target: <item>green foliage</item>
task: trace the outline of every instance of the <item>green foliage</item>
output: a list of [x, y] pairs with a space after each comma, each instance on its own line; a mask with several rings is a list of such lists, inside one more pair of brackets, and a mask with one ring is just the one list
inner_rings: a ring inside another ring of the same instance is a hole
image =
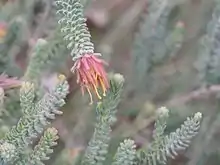
[[[189, 145], [193, 137], [197, 134], [200, 127], [200, 124], [202, 117], [201, 113], [197, 113], [192, 117], [187, 119], [182, 126], [175, 131], [167, 135], [163, 135], [166, 128], [166, 121], [169, 117], [167, 108], [163, 107], [158, 110], [158, 119], [156, 120], [154, 133], [153, 134], [153, 140], [147, 149], [142, 149], [136, 153], [134, 142], [131, 140], [126, 140], [120, 145], [114, 158], [113, 164], [133, 164], [144, 165], [142, 164], [156, 165], [162, 163], [166, 163], [167, 157], [176, 158], [178, 151], [186, 149]], [[122, 86], [120, 88], [111, 80], [111, 86], [110, 91], [106, 97], [101, 102], [97, 104], [96, 112], [97, 118], [94, 134], [89, 143], [84, 156], [82, 159], [82, 164], [99, 164], [99, 165], [103, 164], [107, 153], [108, 153], [108, 145], [110, 141], [111, 125], [116, 121], [115, 114], [116, 112], [114, 108], [116, 108], [118, 101], [117, 100], [121, 97], [115, 92], [120, 90]], [[114, 79], [122, 80], [120, 75], [115, 74]]]
[[93, 165], [98, 165], [103, 163], [105, 159], [105, 157], [108, 152], [108, 147], [110, 140], [111, 127], [114, 123], [116, 120], [115, 114], [116, 112], [116, 108], [120, 100], [120, 96], [122, 89], [124, 81], [123, 77], [119, 74], [115, 74], [117, 75], [112, 75], [112, 77], [110, 81], [110, 89], [107, 94], [106, 97], [104, 97], [102, 101], [97, 104], [96, 111], [96, 121], [94, 133], [88, 145], [88, 147], [85, 153], [82, 164], [85, 165], [89, 164]]
[[[57, 12], [60, 17], [59, 21], [60, 27], [56, 27], [61, 33], [55, 32], [53, 37], [47, 40], [39, 39], [31, 53], [30, 61], [23, 79], [29, 82], [23, 82], [20, 92], [20, 104], [22, 115], [18, 122], [6, 133], [0, 144], [0, 165], [8, 165], [12, 164], [21, 165], [27, 164], [34, 165], [43, 165], [45, 160], [49, 159], [48, 154], [53, 152], [52, 148], [58, 138], [56, 128], [47, 128], [44, 132], [44, 129], [50, 125], [55, 116], [63, 113], [59, 110], [65, 103], [65, 99], [69, 91], [69, 86], [64, 76], [60, 74], [57, 85], [48, 91], [44, 91], [42, 95], [37, 95], [36, 92], [41, 90], [38, 83], [40, 79], [41, 74], [53, 64], [55, 59], [64, 58], [59, 55], [67, 52], [66, 47], [71, 50], [71, 54], [73, 61], [85, 54], [94, 54], [94, 46], [91, 40], [91, 36], [86, 24], [86, 20], [83, 13], [84, 8], [80, 0], [56, 0]], [[136, 152], [136, 146], [134, 141], [129, 139], [125, 139], [118, 148], [112, 160], [112, 165], [131, 165], [136, 164], [141, 165], [145, 164], [154, 165], [167, 162], [167, 157], [175, 158], [180, 150], [186, 149], [189, 145], [192, 139], [198, 132], [202, 117], [201, 113], [197, 113], [192, 117], [187, 119], [175, 132], [165, 135], [166, 123], [169, 116], [167, 108], [163, 107], [158, 110], [158, 117], [155, 123], [155, 129], [153, 133], [153, 140], [149, 146]], [[174, 4], [167, 0], [163, 1], [151, 1], [151, 5], [149, 9], [150, 14], [146, 18], [134, 44], [135, 66], [140, 67], [145, 72], [149, 72], [153, 65], [163, 60], [169, 55], [174, 55], [183, 42], [184, 27], [179, 24], [171, 31], [167, 28], [170, 14], [176, 3]], [[110, 86], [106, 94], [95, 106], [96, 118], [94, 128], [94, 132], [89, 142], [81, 161], [78, 162], [84, 165], [100, 165], [105, 164], [105, 160], [109, 151], [109, 145], [111, 138], [112, 127], [116, 122], [117, 107], [120, 101], [124, 83], [124, 77], [119, 74], [110, 74], [109, 79]], [[8, 51], [15, 41], [22, 38], [16, 30], [20, 28], [24, 29], [22, 21], [17, 21], [15, 25], [10, 27], [7, 35], [2, 45], [2, 52], [0, 46], [0, 56], [8, 58]], [[22, 0], [21, 4], [25, 5], [25, 9], [32, 8], [33, 1], [27, 4]], [[42, 132], [43, 134], [37, 144], [33, 146], [33, 142]], [[2, 107], [3, 101], [0, 99], [0, 108]], [[30, 16], [26, 16], [24, 20], [29, 20]], [[20, 109], [18, 105], [14, 110]], [[63, 42], [63, 37], [68, 43]], [[2, 64], [5, 64], [9, 62], [3, 61]]]
[[214, 10], [212, 14], [212, 19], [209, 23], [207, 27], [206, 34], [202, 37], [199, 52], [199, 59], [197, 64], [198, 66], [199, 73], [199, 77], [201, 82], [206, 85], [217, 84], [220, 82], [220, 61], [219, 50], [220, 42], [219, 38], [220, 32], [220, 2], [216, 0], [215, 2], [215, 6]]
[[148, 148], [140, 150], [137, 155], [137, 159], [136, 164], [140, 165], [144, 164], [153, 165], [161, 164], [166, 164], [167, 160], [167, 156], [174, 159], [178, 154], [178, 150], [179, 151], [186, 149], [189, 145], [193, 137], [197, 134], [200, 127], [200, 123], [202, 118], [202, 116], [200, 112], [196, 113], [193, 117], [189, 118], [174, 132], [172, 132], [168, 135], [164, 135], [164, 131], [166, 127], [166, 120], [168, 116], [168, 110], [165, 108], [161, 108], [158, 110], [159, 114], [159, 115], [155, 125], [155, 130], [152, 143], [148, 146]]
[[13, 89], [15, 90], [8, 90], [4, 91], [4, 95], [2, 97], [2, 101], [4, 102], [2, 114], [0, 118], [1, 118], [1, 126], [5, 128], [10, 127], [16, 123], [17, 122], [17, 118], [19, 118], [21, 114], [20, 108], [19, 95], [19, 90]]
[[16, 17], [18, 18], [13, 19], [9, 25], [8, 29], [6, 29], [7, 33], [5, 37], [3, 39], [2, 43], [0, 43], [0, 71], [2, 72], [6, 72], [9, 76], [18, 75], [19, 72], [15, 72], [15, 68], [16, 68], [17, 71], [19, 69], [15, 67], [15, 60], [14, 57], [10, 52], [15, 46], [15, 45], [19, 45], [22, 41], [24, 37], [24, 32], [26, 28], [25, 26], [26, 26], [25, 20], [24, 20], [20, 17]]
[[34, 106], [35, 93], [34, 84], [28, 82], [24, 82], [22, 85], [21, 89], [20, 90], [20, 105], [23, 113], [28, 115], [29, 114], [33, 111], [32, 109]]
[[143, 15], [143, 20], [140, 24], [140, 28], [138, 33], [136, 34], [132, 50], [132, 58], [134, 65], [135, 73], [138, 82], [142, 82], [142, 80], [150, 77], [145, 76], [149, 74], [152, 69], [153, 69], [154, 65], [161, 63], [167, 58], [175, 55], [181, 46], [183, 41], [184, 31], [184, 26], [177, 26], [170, 30], [169, 27], [170, 16], [173, 10], [179, 3], [179, 1], [175, 2], [167, 0], [162, 1], [150, 1], [149, 6], [149, 11]]
[[58, 144], [55, 142], [58, 138], [57, 133], [59, 132], [54, 128], [48, 128], [44, 133], [44, 134], [41, 138], [37, 145], [34, 147], [33, 151], [29, 154], [28, 158], [30, 163], [34, 165], [43, 165], [43, 160], [47, 160], [50, 158], [47, 155], [53, 152], [53, 149], [50, 148]]
[[[24, 78], [30, 81], [37, 83], [36, 81], [39, 80], [42, 75], [43, 71], [45, 71], [52, 68], [56, 61], [66, 61], [67, 56], [68, 52], [67, 53], [66, 47], [63, 41], [61, 34], [57, 32], [59, 30], [55, 31], [53, 36], [47, 39], [49, 40], [47, 41], [43, 39], [38, 39], [38, 40], [32, 52], [32, 53], [29, 64], [25, 73]], [[62, 58], [61, 58], [60, 54], [63, 54]]]
[[181, 150], [186, 149], [189, 145], [191, 141], [192, 138], [195, 137], [199, 130], [201, 122], [202, 116], [203, 115], [199, 112], [198, 112], [192, 117], [188, 117], [186, 121], [182, 124], [180, 128], [179, 128], [174, 132], [170, 133], [168, 137], [167, 135], [166, 148], [166, 155], [174, 159], [177, 155], [177, 152]]
[[57, 9], [58, 7], [57, 12], [60, 17], [59, 22], [58, 22], [61, 26], [61, 31], [64, 35], [64, 40], [67, 40], [69, 44], [68, 43], [67, 48], [71, 50], [71, 55], [73, 59], [73, 61], [80, 57], [85, 53], [93, 54], [94, 52], [94, 46], [92, 42], [91, 41], [91, 35], [87, 27], [86, 22], [86, 18], [84, 18], [84, 14], [83, 10], [84, 8], [80, 1], [81, 0], [58, 0], [56, 1]]
[[18, 1], [15, 1], [7, 3], [2, 7], [1, 6], [0, 15], [0, 19], [2, 20], [6, 20], [6, 21], [10, 20], [19, 15], [25, 17], [25, 19], [29, 22], [33, 15], [33, 11], [34, 5], [36, 1], [34, 0], [22, 0]]
[[0, 154], [1, 152], [0, 160], [0, 164], [3, 165], [12, 160], [13, 160], [16, 155], [16, 150], [15, 146], [7, 142], [1, 142], [0, 145]]
[[[21, 99], [22, 103], [21, 104], [23, 109], [24, 115], [21, 117], [16, 126], [13, 126], [11, 130], [6, 134], [4, 139], [2, 140], [11, 144], [16, 147], [16, 152], [18, 156], [17, 157], [19, 162], [23, 162], [23, 159], [19, 161], [19, 157], [25, 157], [25, 152], [25, 148], [32, 142], [32, 138], [36, 138], [38, 134], [42, 133], [43, 129], [49, 124], [50, 124], [50, 120], [54, 119], [56, 114], [58, 114], [59, 115], [63, 113], [57, 109], [64, 105], [64, 99], [66, 96], [68, 92], [68, 86], [67, 82], [63, 76], [62, 74], [59, 78], [59, 82], [55, 88], [47, 93], [38, 101], [34, 104], [29, 100], [27, 101], [26, 97], [21, 95]], [[33, 88], [32, 84], [28, 83], [24, 83], [22, 88], [21, 90], [21, 94], [25, 94], [29, 93], [29, 94], [28, 98], [33, 99]]]
[[136, 147], [133, 140], [127, 139], [126, 141], [125, 139], [123, 143], [120, 143], [120, 145], [118, 149], [114, 158], [115, 159], [113, 163], [113, 165], [123, 165], [121, 164], [128, 165], [133, 165], [134, 163], [136, 151], [135, 148]]
[[177, 54], [181, 47], [184, 41], [185, 31], [185, 26], [183, 22], [182, 21], [178, 21], [175, 26], [175, 27], [171, 29], [171, 31], [168, 35], [165, 40], [165, 42], [169, 56], [172, 57], [173, 57]]
[[1, 133], [7, 132], [9, 128], [17, 122], [17, 118], [20, 117], [21, 113], [22, 112], [18, 110], [20, 106], [19, 99], [19, 90], [16, 88], [18, 88], [22, 85], [21, 84], [22, 81], [16, 78], [14, 78], [10, 77], [5, 74], [1, 74], [0, 77], [1, 97], [0, 95], [1, 104], [0, 102], [1, 107], [0, 114], [0, 123], [2, 132]]
[[17, 52], [28, 47], [27, 41], [29, 36], [29, 29], [33, 20], [34, 10], [35, 1], [33, 0], [20, 0], [18, 1], [8, 2], [1, 8], [0, 13], [0, 17], [1, 23], [5, 23], [6, 25], [6, 31], [7, 33], [5, 37], [0, 39], [2, 40], [0, 44], [0, 72], [6, 72], [8, 75], [13, 76], [22, 76], [22, 71], [21, 69], [17, 67], [16, 58]]

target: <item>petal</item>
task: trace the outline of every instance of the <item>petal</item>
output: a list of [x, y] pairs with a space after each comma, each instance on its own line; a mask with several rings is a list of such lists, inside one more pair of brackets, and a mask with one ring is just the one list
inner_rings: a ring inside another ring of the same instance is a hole
[[82, 71], [80, 71], [81, 75], [81, 79], [82, 77], [81, 82], [82, 82], [86, 84], [90, 83], [89, 82], [86, 74]]
[[86, 70], [89, 70], [90, 68], [88, 64], [88, 60], [87, 62], [88, 59], [86, 58], [82, 58], [81, 61], [83, 65], [82, 67], [81, 65], [82, 68], [85, 67]]
[[88, 84], [95, 84], [95, 80], [92, 75], [91, 72], [83, 70], [82, 71], [84, 76], [87, 81], [85, 82]]
[[94, 55], [91, 56], [92, 60], [93, 60], [99, 63], [103, 63], [101, 62], [103, 61]]
[[78, 70], [81, 66], [81, 61], [80, 60], [76, 62], [76, 67]]
[[96, 63], [95, 61], [91, 60], [90, 62], [89, 60], [89, 65], [92, 66], [92, 67], [94, 71], [95, 72], [97, 72], [95, 73], [99, 75], [99, 70], [97, 66], [101, 64]]
[[80, 60], [77, 60], [74, 64], [71, 69], [71, 73], [72, 71], [74, 73], [76, 69], [80, 69], [81, 64]]

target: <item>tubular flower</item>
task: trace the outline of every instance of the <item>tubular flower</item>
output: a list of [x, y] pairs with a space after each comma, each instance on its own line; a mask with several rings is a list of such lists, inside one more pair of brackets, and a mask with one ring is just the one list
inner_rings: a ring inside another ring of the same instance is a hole
[[80, 84], [81, 89], [83, 96], [85, 88], [89, 94], [90, 98], [90, 104], [94, 103], [93, 102], [92, 95], [92, 91], [100, 100], [102, 97], [99, 90], [100, 89], [101, 89], [102, 95], [105, 96], [106, 94], [107, 89], [109, 86], [109, 84], [107, 78], [106, 73], [104, 69], [103, 64], [107, 65], [107, 63], [105, 61], [98, 58], [97, 55], [101, 55], [97, 53], [93, 53], [95, 54], [86, 54], [77, 59], [74, 65], [71, 70], [71, 71], [76, 73], [77, 77], [77, 84]]

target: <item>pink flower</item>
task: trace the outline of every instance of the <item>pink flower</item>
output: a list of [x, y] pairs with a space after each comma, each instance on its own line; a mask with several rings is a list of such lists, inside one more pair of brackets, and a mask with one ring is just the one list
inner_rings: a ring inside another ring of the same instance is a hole
[[[75, 63], [71, 70], [72, 72], [76, 72], [77, 76], [77, 83], [80, 84], [82, 93], [84, 96], [84, 90], [86, 89], [90, 96], [90, 104], [94, 103], [93, 102], [91, 90], [100, 100], [102, 98], [100, 93], [100, 91], [104, 97], [106, 94], [107, 88], [109, 88], [109, 84], [108, 82], [106, 73], [104, 69], [103, 64], [107, 65], [107, 63], [105, 61], [98, 58], [97, 55], [100, 55], [95, 53], [93, 54], [86, 54], [79, 58]], [[98, 90], [101, 89], [101, 91]]]
[[0, 74], [0, 88], [7, 89], [16, 88], [21, 86], [22, 82], [23, 81], [19, 80], [18, 79], [13, 77], [9, 78], [8, 76], [4, 74]]

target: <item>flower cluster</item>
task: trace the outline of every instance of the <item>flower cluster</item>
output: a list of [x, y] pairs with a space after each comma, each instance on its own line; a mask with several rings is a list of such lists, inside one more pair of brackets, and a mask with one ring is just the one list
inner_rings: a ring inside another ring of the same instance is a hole
[[[109, 84], [107, 78], [106, 73], [103, 66], [108, 64], [103, 60], [99, 59], [97, 56], [100, 54], [96, 53], [93, 54], [86, 54], [81, 57], [78, 59], [76, 61], [74, 65], [71, 70], [71, 71], [76, 73], [77, 77], [77, 83], [80, 84], [80, 85], [82, 93], [83, 95], [85, 90], [86, 89], [90, 96], [90, 104], [94, 103], [93, 102], [92, 94], [91, 91], [93, 91], [100, 100], [102, 97], [100, 93], [100, 91], [104, 97], [106, 94], [107, 89], [109, 86]], [[101, 91], [98, 90], [101, 89]]]
[[73, 62], [74, 60], [74, 65], [71, 70], [77, 75], [77, 82], [81, 87], [82, 94], [84, 94], [84, 90], [86, 89], [90, 96], [91, 104], [93, 103], [92, 92], [96, 95], [99, 100], [105, 95], [109, 85], [104, 67], [105, 62], [97, 57], [102, 55], [94, 52], [94, 45], [91, 40], [91, 35], [86, 23], [86, 19], [84, 16], [84, 7], [82, 4], [81, 0], [56, 0], [55, 3], [57, 7], [57, 13], [59, 17], [59, 21], [58, 22], [61, 26], [61, 32], [64, 36], [64, 40], [68, 41], [67, 49], [72, 50], [70, 54], [72, 57]]

